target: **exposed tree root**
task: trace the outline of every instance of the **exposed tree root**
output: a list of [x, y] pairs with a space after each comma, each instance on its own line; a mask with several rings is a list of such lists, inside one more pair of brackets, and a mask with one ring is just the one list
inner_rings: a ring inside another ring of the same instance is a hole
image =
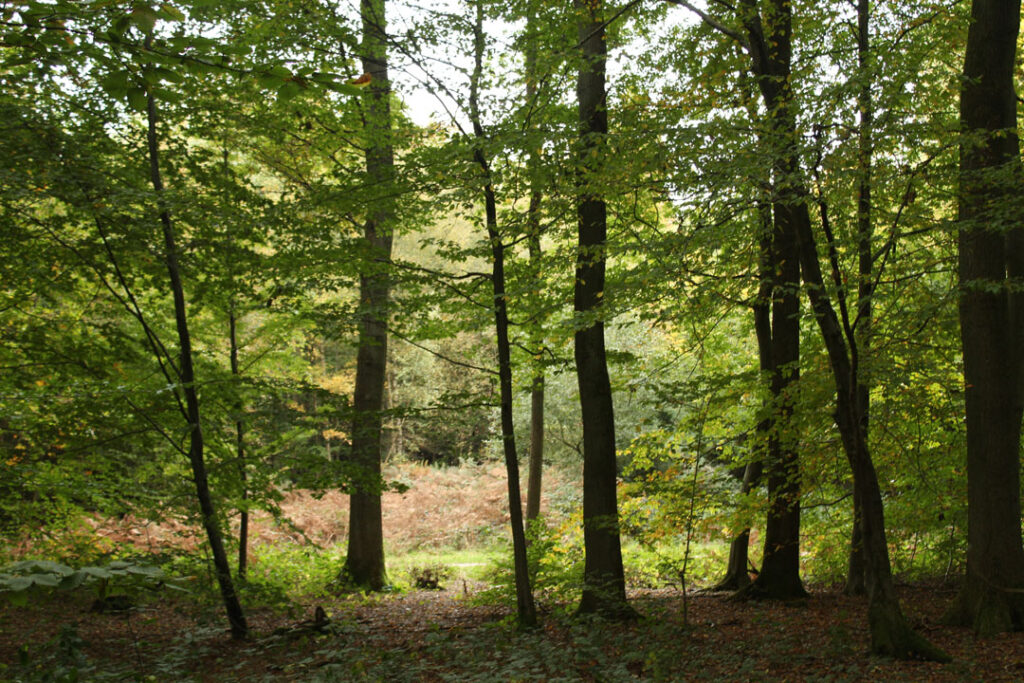
[[869, 606], [869, 623], [871, 639], [871, 653], [903, 660], [921, 660], [941, 662], [951, 661], [951, 656], [930, 642], [911, 628], [897, 606], [877, 603]]
[[977, 581], [971, 582], [969, 579], [943, 618], [943, 622], [949, 625], [970, 626], [979, 637], [989, 637], [999, 633], [1024, 630], [1024, 590], [1000, 589], [996, 587], [982, 585]]

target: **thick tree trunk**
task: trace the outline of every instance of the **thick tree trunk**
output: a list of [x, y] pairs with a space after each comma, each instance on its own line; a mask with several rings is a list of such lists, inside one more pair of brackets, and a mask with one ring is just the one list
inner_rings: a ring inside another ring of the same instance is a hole
[[763, 557], [760, 572], [746, 595], [783, 599], [798, 598], [806, 595], [800, 576], [799, 555], [800, 531], [800, 500], [801, 484], [797, 446], [798, 440], [792, 425], [795, 383], [799, 375], [799, 263], [789, 208], [777, 203], [774, 209], [775, 223], [772, 248], [773, 260], [777, 274], [772, 303], [771, 383], [772, 409], [765, 466], [767, 477], [769, 507], [766, 520]]
[[[517, 604], [517, 617], [520, 628], [533, 628], [537, 622], [535, 606], [531, 589], [522, 508], [518, 458], [516, 448], [513, 409], [513, 393], [507, 300], [505, 292], [504, 249], [497, 223], [497, 202], [491, 181], [489, 164], [482, 147], [474, 149], [474, 156], [484, 176], [485, 222], [492, 253], [492, 285], [499, 374], [500, 407], [503, 451], [506, 467]], [[476, 6], [476, 20], [474, 26], [474, 66], [470, 95], [470, 113], [475, 136], [482, 145], [485, 139], [478, 102], [478, 90], [483, 68], [484, 46], [483, 22], [484, 17], [482, 0], [478, 0]]]
[[970, 625], [981, 635], [1024, 628], [1024, 553], [1021, 535], [1020, 476], [1020, 444], [1024, 394], [1024, 295], [1019, 286], [1024, 273], [1024, 214], [1020, 207], [1021, 170], [1014, 85], [1014, 70], [1021, 9], [1019, 0], [974, 0], [962, 80], [960, 116], [963, 135], [960, 164], [959, 247], [960, 314], [964, 364], [967, 442], [968, 518], [967, 576], [959, 598], [948, 615], [951, 620]]
[[[758, 251], [758, 292], [752, 306], [760, 369], [762, 376], [770, 379], [773, 367], [772, 354], [772, 333], [771, 314], [772, 296], [776, 281], [772, 249], [773, 235], [773, 215], [770, 201], [761, 201], [758, 206], [759, 220]], [[748, 569], [750, 528], [744, 528], [730, 544], [730, 554], [725, 577], [713, 588], [718, 591], [743, 591], [751, 585]], [[741, 491], [743, 495], [749, 494], [761, 479], [766, 450], [764, 446], [767, 442], [772, 422], [770, 417], [757, 423], [755, 438], [755, 458], [745, 466]], [[774, 404], [768, 406], [770, 414]]]
[[583, 50], [577, 88], [580, 126], [579, 171], [577, 207], [579, 236], [575, 277], [574, 307], [577, 318], [574, 346], [583, 430], [583, 512], [585, 555], [584, 585], [579, 613], [594, 613], [611, 618], [632, 618], [637, 615], [626, 600], [617, 508], [617, 478], [614, 415], [601, 312], [604, 294], [607, 230], [607, 209], [603, 198], [593, 190], [591, 176], [600, 172], [608, 126], [606, 104], [605, 71], [607, 48], [600, 0], [576, 0], [575, 8], [579, 16], [579, 43]]
[[[778, 191], [773, 203], [773, 226], [771, 240], [771, 264], [773, 272], [771, 335], [771, 393], [773, 402], [767, 454], [765, 461], [769, 502], [761, 573], [743, 595], [754, 597], [763, 596], [782, 599], [805, 597], [799, 569], [800, 499], [801, 485], [796, 435], [792, 431], [793, 394], [799, 374], [800, 311], [799, 306], [800, 268], [792, 194]], [[782, 159], [794, 135], [795, 123], [789, 96], [791, 25], [788, 3], [783, 0], [771, 0], [763, 21], [754, 0], [744, 0], [743, 19], [751, 49], [751, 65], [768, 112], [768, 128], [763, 139], [775, 158], [772, 171], [774, 184], [781, 187], [788, 186], [787, 169]]]
[[386, 189], [394, 179], [394, 157], [391, 139], [390, 90], [387, 63], [385, 0], [361, 0], [361, 11], [363, 28], [362, 67], [371, 79], [364, 100], [367, 185], [382, 188], [377, 199], [370, 205], [364, 227], [364, 239], [368, 249], [369, 258], [360, 279], [360, 322], [351, 436], [353, 461], [360, 466], [361, 472], [350, 498], [350, 526], [347, 555], [343, 575], [345, 582], [375, 590], [381, 590], [387, 583], [384, 557], [381, 512], [381, 464], [382, 418], [387, 352], [387, 322], [390, 291], [387, 269], [392, 247], [393, 200]]
[[173, 296], [176, 327], [180, 346], [178, 372], [181, 390], [185, 400], [185, 416], [189, 429], [189, 458], [203, 525], [213, 557], [214, 571], [218, 583], [233, 637], [239, 639], [245, 638], [248, 632], [246, 619], [232, 580], [229, 563], [210, 490], [204, 455], [204, 442], [200, 416], [200, 406], [193, 363], [191, 341], [174, 227], [169, 210], [163, 199], [164, 188], [160, 169], [157, 130], [158, 117], [154, 97], [147, 90], [147, 144], [151, 182], [157, 197], [165, 251], [164, 256]]

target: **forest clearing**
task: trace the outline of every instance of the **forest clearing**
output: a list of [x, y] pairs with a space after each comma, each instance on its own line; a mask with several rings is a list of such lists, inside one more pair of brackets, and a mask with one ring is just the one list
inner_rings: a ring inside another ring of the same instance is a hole
[[1024, 548], [1021, 471], [1024, 418], [1024, 165], [1021, 154], [1022, 0], [0, 0], [0, 667], [12, 681], [139, 680], [1010, 680], [1024, 678]]

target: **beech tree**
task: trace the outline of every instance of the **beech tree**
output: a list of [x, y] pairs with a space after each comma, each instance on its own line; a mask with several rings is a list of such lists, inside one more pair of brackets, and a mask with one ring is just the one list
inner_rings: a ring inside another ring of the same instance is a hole
[[388, 266], [392, 250], [395, 211], [392, 190], [395, 173], [391, 126], [386, 5], [385, 0], [362, 0], [360, 7], [363, 34], [361, 59], [365, 76], [369, 81], [364, 102], [364, 128], [366, 135], [366, 184], [373, 189], [374, 200], [366, 208], [364, 231], [367, 260], [360, 278], [360, 325], [351, 435], [353, 461], [362, 468], [350, 498], [349, 539], [344, 571], [347, 580], [378, 591], [386, 585], [381, 512], [381, 439], [388, 336], [389, 279]]
[[1020, 473], [1021, 420], [1024, 413], [1024, 312], [1024, 208], [1021, 204], [1021, 168], [1014, 75], [1021, 9], [1019, 0], [973, 0], [960, 93], [961, 131], [959, 205], [959, 304], [966, 398], [968, 530], [967, 573], [963, 588], [948, 617], [954, 622], [970, 625], [981, 635], [1024, 628], [1024, 551], [1021, 538]]
[[574, 303], [576, 315], [574, 348], [583, 430], [583, 520], [586, 557], [583, 594], [579, 607], [581, 613], [594, 613], [613, 618], [632, 618], [636, 614], [626, 600], [618, 518], [615, 426], [611, 387], [608, 372], [602, 313], [605, 294], [605, 276], [607, 240], [607, 207], [600, 190], [599, 173], [607, 163], [608, 105], [605, 79], [607, 54], [603, 3], [577, 0], [579, 46], [582, 51], [577, 87], [579, 119], [578, 180], [577, 212], [579, 221]]
[[483, 148], [487, 138], [482, 123], [479, 101], [485, 48], [483, 0], [476, 0], [473, 31], [474, 63], [470, 85], [469, 112], [476, 144], [473, 151], [474, 159], [482, 172], [486, 230], [491, 249], [491, 275], [498, 364], [502, 449], [506, 467], [511, 533], [513, 541], [513, 554], [518, 623], [522, 629], [536, 626], [536, 612], [531, 588], [525, 538], [518, 459], [515, 444], [515, 432], [513, 416], [513, 384], [505, 269], [505, 247], [498, 223], [498, 202], [492, 181], [490, 163]]

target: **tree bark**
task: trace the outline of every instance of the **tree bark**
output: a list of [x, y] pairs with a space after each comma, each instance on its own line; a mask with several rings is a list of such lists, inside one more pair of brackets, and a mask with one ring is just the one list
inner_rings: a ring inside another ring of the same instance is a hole
[[[542, 488], [545, 429], [544, 414], [545, 392], [545, 373], [544, 366], [539, 357], [543, 352], [543, 332], [542, 328], [544, 317], [539, 312], [541, 308], [539, 288], [534, 302], [537, 312], [532, 328], [531, 352], [535, 354], [534, 371], [531, 387], [531, 405], [528, 488], [527, 493], [526, 519], [530, 521], [539, 518]], [[529, 262], [531, 275], [539, 279], [541, 275], [541, 263], [540, 214], [543, 195], [535, 171], [539, 163], [540, 152], [530, 154], [528, 163], [530, 167], [530, 197], [527, 214]], [[535, 12], [531, 4], [527, 18], [525, 61], [526, 98], [528, 107], [532, 108], [537, 95], [537, 46], [535, 34], [538, 28]]]
[[470, 113], [475, 136], [481, 144], [474, 151], [474, 156], [484, 175], [485, 222], [492, 253], [492, 286], [499, 370], [500, 407], [503, 450], [506, 468], [517, 602], [517, 617], [520, 628], [531, 628], [537, 625], [536, 611], [530, 584], [529, 570], [523, 521], [518, 459], [515, 443], [513, 407], [513, 393], [507, 300], [505, 292], [504, 247], [498, 230], [496, 197], [491, 180], [490, 168], [482, 146], [485, 137], [478, 104], [478, 89], [482, 73], [484, 46], [483, 23], [483, 1], [478, 0], [476, 6], [476, 21], [474, 25], [474, 66], [470, 97]]
[[[755, 582], [743, 593], [747, 596], [785, 599], [805, 596], [799, 565], [800, 503], [801, 482], [796, 436], [791, 429], [795, 386], [799, 376], [800, 311], [799, 306], [800, 269], [793, 200], [789, 191], [775, 192], [773, 200], [773, 226], [770, 245], [771, 263], [774, 274], [772, 293], [770, 368], [772, 405], [765, 467], [767, 475], [769, 507], [766, 522], [762, 568]], [[783, 0], [771, 0], [762, 18], [755, 0], [745, 0], [741, 9], [750, 46], [751, 66], [767, 110], [768, 128], [763, 138], [773, 156], [772, 181], [779, 187], [787, 187], [789, 170], [783, 158], [794, 136], [795, 122], [789, 87], [791, 48], [791, 27], [789, 4]]]
[[1020, 203], [1021, 172], [1014, 71], [1021, 8], [1019, 0], [974, 0], [961, 84], [960, 118], [963, 137], [960, 154], [959, 243], [960, 318], [964, 368], [967, 442], [968, 520], [967, 574], [963, 588], [947, 618], [972, 627], [982, 635], [1024, 628], [1024, 552], [1021, 539], [1020, 472], [1021, 419], [1024, 412], [1024, 295], [1020, 283], [1024, 273], [1024, 215]]
[[[241, 400], [235, 403], [234, 408], [236, 412], [235, 423], [235, 445], [237, 465], [241, 488], [242, 509], [240, 513], [238, 549], [237, 574], [240, 581], [244, 581], [247, 573], [248, 558], [249, 512], [246, 506], [248, 499], [248, 476], [245, 454], [244, 425], [241, 417], [243, 408]], [[235, 308], [235, 303], [232, 299], [229, 308], [229, 340], [230, 348], [229, 359], [232, 376], [237, 382], [240, 378], [240, 369], [238, 355], [237, 322]]]
[[[750, 585], [751, 581], [748, 568], [749, 562], [749, 544], [750, 528], [746, 527], [730, 542], [730, 552], [725, 576], [711, 590], [716, 591], [739, 591]], [[761, 476], [762, 464], [759, 460], [747, 464], [744, 469], [744, 475], [741, 487], [741, 493], [746, 496], [756, 485]]]
[[604, 294], [607, 235], [607, 208], [604, 200], [592, 187], [592, 176], [600, 173], [608, 127], [605, 76], [607, 52], [601, 0], [575, 0], [574, 5], [579, 17], [578, 33], [582, 54], [577, 86], [580, 128], [577, 189], [578, 245], [575, 278], [574, 308], [577, 318], [574, 346], [583, 430], [583, 515], [585, 554], [584, 587], [578, 612], [594, 613], [610, 618], [632, 618], [637, 615], [626, 600], [617, 508], [617, 478], [614, 415], [601, 312]]
[[[863, 430], [857, 388], [848, 343], [854, 343], [844, 336], [842, 327], [826, 291], [818, 258], [817, 246], [812, 229], [806, 203], [800, 203], [795, 209], [800, 247], [801, 267], [812, 308], [827, 350], [837, 395], [836, 418], [843, 446], [854, 475], [854, 495], [858, 498], [865, 568], [865, 580], [869, 603], [869, 621], [872, 653], [904, 659], [921, 658], [946, 662], [949, 657], [910, 628], [902, 614], [892, 577], [884, 526], [884, 510], [880, 488]], [[806, 193], [795, 174], [792, 183], [797, 192]], [[793, 173], [798, 168], [793, 158]]]
[[387, 325], [390, 291], [387, 269], [392, 248], [393, 199], [387, 189], [394, 179], [394, 156], [391, 136], [390, 85], [388, 74], [385, 0], [361, 0], [363, 43], [362, 67], [371, 78], [364, 99], [365, 160], [367, 185], [382, 189], [369, 208], [364, 227], [364, 239], [369, 257], [360, 278], [360, 321], [351, 437], [353, 461], [362, 469], [350, 497], [350, 526], [347, 555], [343, 575], [345, 582], [374, 590], [381, 590], [387, 584], [381, 514], [381, 467], [382, 417], [388, 340]]
[[856, 375], [856, 338], [846, 335], [825, 288], [807, 203], [809, 196], [801, 173], [798, 151], [796, 120], [790, 78], [791, 4], [786, 0], [769, 0], [766, 15], [767, 33], [755, 8], [756, 0], [744, 0], [752, 61], [771, 120], [771, 150], [777, 183], [783, 181], [775, 207], [777, 226], [780, 219], [789, 226], [796, 241], [801, 271], [812, 309], [827, 351], [837, 394], [836, 418], [844, 449], [854, 474], [854, 491], [860, 505], [866, 585], [868, 594], [871, 648], [874, 653], [901, 658], [923, 658], [944, 661], [949, 657], [911, 629], [902, 614], [892, 578], [884, 527], [884, 511], [880, 489], [864, 432]]
[[165, 250], [164, 257], [173, 297], [176, 327], [179, 343], [178, 379], [185, 402], [185, 416], [189, 429], [189, 442], [188, 457], [192, 471], [201, 517], [213, 558], [214, 570], [230, 626], [232, 636], [237, 639], [245, 638], [248, 631], [246, 619], [232, 580], [229, 563], [210, 490], [204, 454], [204, 440], [201, 425], [201, 413], [196, 381], [185, 297], [179, 262], [174, 225], [167, 205], [163, 197], [164, 189], [160, 167], [157, 128], [158, 117], [155, 99], [147, 88], [146, 99], [147, 129], [147, 145], [151, 183], [156, 194]]
[[[772, 345], [771, 302], [776, 279], [772, 250], [773, 215], [770, 201], [763, 201], [758, 204], [759, 231], [758, 240], [758, 291], [752, 307], [761, 376], [770, 377], [772, 372]], [[713, 588], [717, 591], [742, 591], [752, 584], [748, 572], [750, 527], [743, 529], [730, 544], [730, 554], [725, 577]], [[771, 424], [771, 417], [759, 421], [756, 427], [754, 459], [745, 466], [740, 494], [748, 495], [761, 479], [765, 454], [764, 446], [767, 442]], [[767, 406], [770, 412], [773, 406]]]
[[[857, 204], [858, 289], [857, 314], [855, 324], [856, 354], [853, 370], [864, 441], [869, 442], [870, 382], [864, 361], [870, 352], [872, 325], [872, 306], [874, 289], [873, 234], [871, 187], [872, 182], [874, 110], [871, 89], [873, 83], [872, 68], [870, 61], [870, 0], [857, 0], [858, 21], [857, 44], [859, 78], [858, 105], [859, 110]], [[866, 594], [864, 558], [860, 522], [862, 513], [856, 496], [854, 496], [852, 525], [847, 577], [844, 589], [846, 595], [862, 595]]]

